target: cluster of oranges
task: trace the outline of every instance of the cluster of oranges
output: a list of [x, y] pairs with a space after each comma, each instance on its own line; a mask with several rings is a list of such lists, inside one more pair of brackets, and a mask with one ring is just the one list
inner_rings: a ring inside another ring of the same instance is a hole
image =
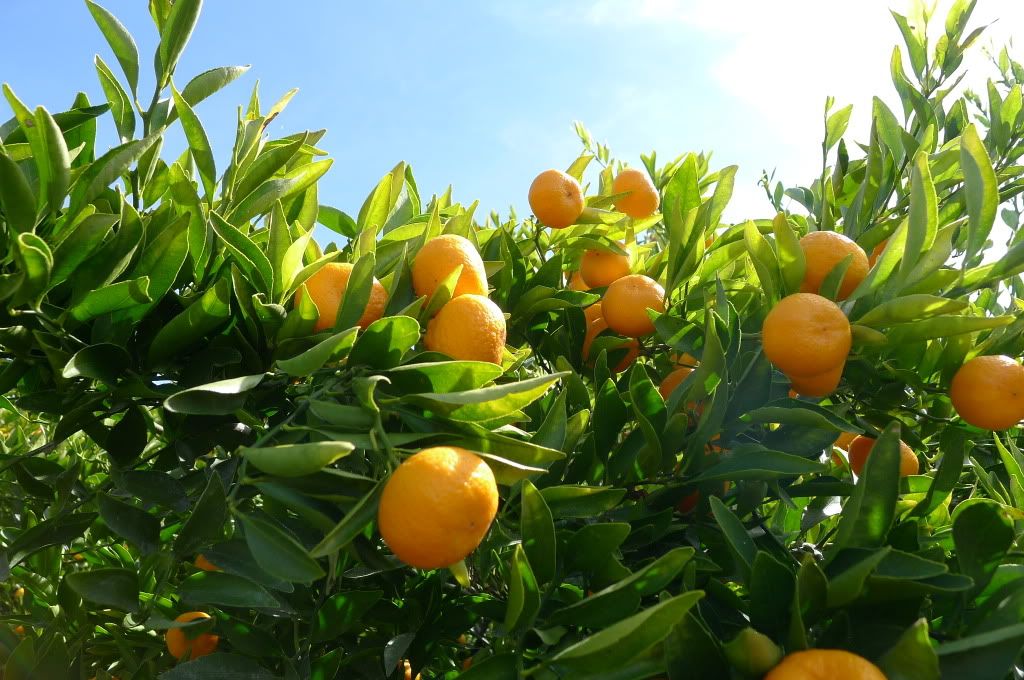
[[[629, 367], [639, 354], [639, 338], [653, 333], [654, 327], [646, 310], [665, 312], [665, 292], [661, 285], [646, 275], [632, 273], [629, 250], [622, 244], [618, 244], [621, 251], [589, 249], [582, 254], [579, 269], [570, 275], [568, 287], [573, 290], [605, 289], [602, 300], [584, 309], [587, 327], [583, 348], [584, 359], [591, 360], [592, 342], [607, 329], [626, 338], [626, 353], [613, 369], [618, 373]], [[551, 169], [538, 174], [529, 190], [530, 206], [540, 223], [552, 228], [561, 229], [575, 224], [584, 210], [585, 202], [580, 184], [574, 177], [562, 171]], [[659, 208], [660, 196], [649, 176], [638, 169], [626, 168], [617, 174], [612, 183], [612, 192], [618, 196], [614, 207], [631, 218], [642, 219], [654, 214]]]

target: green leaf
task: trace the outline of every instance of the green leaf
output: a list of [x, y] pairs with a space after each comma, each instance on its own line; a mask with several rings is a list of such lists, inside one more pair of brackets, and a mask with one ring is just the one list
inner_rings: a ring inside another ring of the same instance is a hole
[[521, 532], [523, 539], [523, 546], [538, 583], [543, 584], [554, 579], [556, 564], [556, 553], [555, 530], [551, 513], [542, 495], [530, 480], [524, 480], [521, 493], [522, 512], [521, 517]]
[[273, 269], [269, 260], [262, 250], [247, 236], [227, 221], [214, 212], [210, 224], [215, 232], [231, 253], [241, 269], [247, 273], [259, 292], [269, 296], [272, 292], [273, 280]]
[[155, 133], [143, 139], [130, 141], [113, 148], [88, 166], [73, 184], [71, 195], [71, 203], [68, 213], [73, 216], [78, 214], [83, 207], [97, 197], [113, 182], [127, 171], [150, 147], [160, 137], [160, 133]]
[[824, 152], [830, 150], [840, 141], [848, 126], [853, 107], [852, 103], [830, 114], [826, 121], [826, 135], [824, 143]]
[[[342, 330], [356, 326], [365, 312], [371, 293], [376, 263], [374, 253], [368, 253], [358, 259], [354, 265], [344, 291], [335, 322], [335, 330]], [[418, 336], [418, 324], [415, 330]]]
[[223, 326], [230, 317], [231, 286], [227, 278], [221, 277], [217, 282], [184, 310], [172, 319], [157, 333], [150, 346], [148, 360], [150, 364], [157, 364], [191, 347], [209, 334]]
[[420, 338], [420, 324], [410, 316], [392, 316], [380, 319], [370, 324], [358, 338], [348, 358], [349, 366], [367, 366], [377, 369], [390, 369], [396, 367], [405, 355]]
[[16, 163], [0, 150], [0, 206], [3, 210], [7, 223], [13, 232], [27, 232], [33, 230], [36, 219], [36, 201], [31, 186]]
[[177, 591], [182, 601], [195, 604], [245, 608], [280, 608], [279, 603], [264, 587], [242, 577], [222, 572], [200, 571], [182, 581]]
[[940, 645], [937, 650], [939, 658], [943, 678], [971, 678], [971, 680], [1003, 680], [1011, 670], [1024, 642], [1024, 623], [1019, 623], [993, 631], [969, 636]]
[[247, 222], [254, 217], [268, 213], [276, 201], [282, 201], [304, 191], [326, 173], [333, 161], [329, 160], [321, 160], [297, 167], [281, 177], [270, 179], [264, 182], [248, 195], [242, 198], [227, 217], [227, 222], [238, 225]]
[[591, 571], [615, 552], [628, 536], [632, 527], [626, 522], [612, 522], [585, 525], [575, 532], [566, 545], [565, 556], [568, 571]]
[[758, 278], [767, 298], [771, 301], [778, 299], [779, 281], [780, 277], [778, 260], [772, 247], [760, 232], [753, 221], [748, 220], [744, 226], [744, 239]]
[[918, 321], [913, 323], [892, 325], [887, 333], [890, 343], [896, 345], [934, 338], [943, 338], [1006, 326], [1014, 322], [1015, 316], [1004, 316], [992, 317], [944, 315]]
[[68, 586], [84, 599], [97, 604], [131, 612], [136, 611], [139, 604], [139, 591], [138, 576], [133, 570], [114, 568], [101, 568], [67, 574], [65, 580]]
[[53, 264], [52, 253], [44, 240], [30, 231], [17, 235], [15, 254], [21, 266], [24, 277], [15, 297], [15, 304], [25, 301], [35, 303], [42, 295], [49, 283]]
[[940, 506], [950, 495], [960, 479], [966, 454], [965, 444], [966, 432], [960, 428], [946, 427], [941, 434], [939, 442], [939, 449], [942, 455], [939, 467], [925, 496], [910, 513], [910, 517], [925, 517]]
[[1000, 201], [997, 177], [985, 147], [972, 123], [964, 130], [960, 140], [960, 163], [963, 171], [968, 220], [968, 242], [965, 260], [969, 260], [982, 251], [995, 221], [998, 205]]
[[134, 136], [136, 125], [135, 113], [130, 95], [124, 90], [110, 69], [100, 56], [96, 54], [94, 61], [100, 83], [110, 105], [110, 109], [121, 141], [127, 141]]
[[589, 677], [615, 669], [665, 638], [703, 596], [703, 591], [692, 591], [671, 598], [615, 624], [564, 649], [551, 658], [549, 664], [577, 674], [591, 674], [583, 677]]
[[178, 392], [165, 399], [163, 406], [173, 413], [200, 415], [227, 415], [242, 407], [248, 397], [248, 393], [262, 382], [265, 374], [256, 374], [227, 379], [190, 388]]
[[116, 534], [125, 538], [138, 546], [143, 553], [150, 553], [158, 547], [159, 543], [160, 522], [158, 518], [141, 509], [102, 493], [98, 498], [99, 509], [100, 515], [109, 528]]
[[587, 518], [596, 516], [610, 510], [619, 504], [625, 495], [625, 489], [568, 485], [547, 487], [540, 491], [554, 518]]
[[179, 664], [160, 674], [160, 680], [211, 680], [215, 678], [226, 680], [276, 680], [277, 676], [264, 668], [251, 658], [230, 653], [218, 652]]
[[543, 395], [553, 383], [568, 375], [567, 371], [548, 375], [544, 375], [517, 382], [509, 383], [462, 392], [424, 394], [407, 396], [406, 400], [422, 404], [427, 408], [435, 408], [453, 420], [475, 422], [490, 420], [508, 415], [525, 407]]
[[158, 49], [158, 59], [157, 78], [161, 87], [167, 85], [181, 55], [193, 31], [203, 4], [201, 0], [176, 0], [172, 5], [160, 32], [161, 39]]
[[351, 590], [336, 593], [329, 598], [317, 609], [312, 632], [312, 642], [317, 643], [336, 639], [349, 630], [362, 626], [363, 618], [383, 596], [383, 590]]
[[831, 608], [837, 608], [842, 607], [856, 600], [862, 593], [868, 578], [893, 549], [889, 546], [880, 549], [872, 550], [857, 548], [843, 550], [836, 554], [844, 559], [844, 567], [840, 572], [835, 567], [837, 559], [831, 566], [828, 582], [827, 599], [827, 605]]
[[900, 279], [905, 280], [921, 258], [934, 244], [938, 225], [938, 212], [936, 192], [929, 166], [928, 153], [921, 151], [915, 156], [911, 172], [910, 191], [910, 202], [907, 234], [899, 270]]
[[981, 592], [992, 578], [997, 568], [1002, 562], [1015, 539], [1013, 523], [1007, 512], [996, 501], [982, 500], [965, 508], [955, 516], [952, 529], [953, 538], [956, 548], [956, 556], [962, 572], [974, 580], [974, 593]]
[[786, 294], [799, 292], [804, 276], [806, 268], [805, 257], [796, 234], [784, 213], [780, 212], [775, 217], [772, 224], [778, 255], [778, 264], [780, 268]]
[[350, 328], [341, 332], [337, 333], [318, 343], [311, 348], [294, 357], [287, 359], [280, 359], [275, 363], [279, 369], [294, 377], [306, 377], [321, 369], [328, 363], [340, 360], [349, 352], [355, 342], [358, 330], [357, 328]]
[[77, 321], [84, 322], [101, 315], [126, 309], [154, 301], [149, 294], [150, 280], [147, 276], [142, 278], [119, 282], [90, 292], [78, 303], [69, 310], [69, 314]]
[[712, 513], [729, 545], [730, 550], [737, 559], [745, 574], [750, 574], [756, 557], [757, 549], [748, 531], [739, 518], [716, 496], [710, 496], [709, 500]]
[[475, 663], [466, 671], [460, 673], [458, 677], [462, 680], [516, 680], [520, 677], [517, 667], [517, 656], [510, 653], [503, 653], [488, 657], [479, 663]]
[[58, 545], [66, 545], [83, 535], [97, 517], [97, 513], [78, 513], [46, 519], [20, 533], [6, 548], [6, 557], [10, 567], [14, 567], [21, 563], [25, 558], [41, 549]]
[[177, 89], [171, 84], [171, 90], [176, 110], [181, 120], [182, 125], [192, 156], [197, 168], [203, 185], [208, 204], [213, 202], [217, 175], [213, 153], [208, 137], [198, 117]]
[[903, 633], [895, 644], [880, 661], [880, 666], [888, 680], [940, 680], [941, 676], [938, 657], [929, 637], [929, 628], [927, 619], [921, 618]]
[[228, 518], [227, 500], [224, 487], [219, 475], [215, 472], [210, 476], [207, 484], [189, 516], [179, 531], [174, 543], [174, 551], [179, 555], [189, 555], [203, 545], [221, 538], [224, 525]]
[[959, 311], [968, 307], [967, 301], [924, 294], [912, 294], [885, 301], [869, 310], [855, 322], [858, 324], [871, 327], [883, 327], [899, 323], [905, 323]]
[[803, 457], [770, 450], [742, 450], [728, 451], [718, 456], [717, 461], [692, 480], [695, 484], [718, 480], [767, 479], [791, 477], [824, 470], [824, 464]]
[[137, 93], [139, 72], [139, 56], [137, 47], [130, 33], [116, 17], [103, 7], [90, 0], [86, 0], [86, 5], [115, 55], [128, 82], [133, 95]]
[[56, 121], [46, 109], [40, 106], [35, 111], [35, 121], [47, 152], [48, 180], [47, 184], [48, 192], [47, 198], [50, 211], [54, 213], [61, 209], [69, 188], [71, 180], [70, 172], [71, 162], [65, 138]]
[[882, 545], [894, 520], [899, 490], [900, 444], [900, 424], [894, 423], [888, 426], [872, 447], [861, 476], [858, 480], [853, 494], [846, 502], [839, 521], [835, 544], [837, 549], [852, 547], [875, 548]]
[[244, 169], [233, 188], [233, 194], [243, 199], [290, 162], [308, 138], [308, 132], [289, 142], [266, 148]]
[[370, 493], [366, 494], [324, 538], [320, 543], [311, 550], [309, 554], [315, 558], [328, 556], [347, 546], [376, 517], [379, 500], [383, 489], [383, 483], [378, 483]]
[[[250, 66], [240, 66], [217, 67], [203, 72], [191, 79], [181, 91], [181, 97], [193, 108], [199, 103], [229, 84], [248, 71]], [[177, 117], [177, 112], [172, 110], [168, 117], [167, 123], [169, 124]]]
[[530, 628], [540, 609], [541, 602], [538, 584], [522, 544], [517, 544], [513, 553], [509, 570], [509, 589], [508, 602], [504, 622], [505, 628], [511, 631], [523, 631]]
[[503, 372], [501, 367], [489, 362], [469, 361], [441, 361], [437, 362], [409, 364], [391, 369], [385, 374], [390, 383], [389, 389], [393, 389], [399, 393], [436, 393], [467, 391], [481, 387], [499, 377]]
[[256, 561], [270, 574], [289, 582], [309, 583], [324, 576], [324, 571], [297, 540], [273, 524], [254, 515], [239, 515], [244, 528], [246, 541]]
[[355, 449], [351, 443], [343, 441], [322, 441], [302, 444], [288, 444], [269, 447], [241, 447], [239, 453], [257, 468], [265, 473], [285, 477], [298, 477], [311, 474], [320, 470], [334, 461], [351, 453]]
[[75, 353], [65, 366], [62, 372], [63, 377], [69, 379], [81, 377], [102, 381], [112, 385], [116, 383], [117, 379], [132, 363], [131, 357], [123, 347], [108, 343], [102, 343], [91, 345]]

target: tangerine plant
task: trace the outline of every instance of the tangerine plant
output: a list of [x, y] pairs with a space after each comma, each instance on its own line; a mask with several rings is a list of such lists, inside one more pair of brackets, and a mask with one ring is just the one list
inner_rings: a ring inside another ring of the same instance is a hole
[[[1021, 453], [1024, 252], [1020, 219], [1024, 189], [1024, 68], [1003, 49], [982, 95], [959, 90], [963, 57], [982, 29], [967, 30], [974, 2], [955, 2], [932, 46], [923, 23], [894, 15], [905, 40], [890, 62], [901, 111], [874, 99], [867, 143], [846, 141], [851, 108], [825, 107], [822, 174], [807, 187], [765, 183], [766, 217], [731, 225], [723, 221], [737, 172], [693, 151], [661, 164], [653, 153], [629, 169], [578, 124], [583, 151], [569, 166], [522, 182], [535, 216], [480, 216], [445, 192], [426, 200], [404, 162], [386, 174], [352, 215], [320, 202], [316, 183], [330, 167], [317, 130], [268, 139], [267, 124], [283, 113], [291, 92], [267, 108], [256, 88], [241, 112], [229, 163], [218, 168], [196, 106], [244, 74], [244, 67], [213, 68], [186, 81], [175, 69], [200, 14], [201, 0], [149, 1], [159, 38], [150, 105], [140, 105], [138, 46], [110, 11], [85, 0], [121, 70], [95, 62], [107, 101], [95, 106], [81, 93], [66, 112], [31, 109], [4, 85], [14, 118], [0, 126], [0, 411], [0, 662], [5, 680], [33, 678], [534, 678], [886, 678], [902, 680], [1019, 678], [1024, 634], [1024, 457]], [[106, 152], [96, 147], [97, 124], [110, 115], [121, 141]], [[178, 159], [162, 156], [164, 135], [181, 127], [189, 147]], [[316, 224], [337, 233], [337, 244], [313, 240]]]

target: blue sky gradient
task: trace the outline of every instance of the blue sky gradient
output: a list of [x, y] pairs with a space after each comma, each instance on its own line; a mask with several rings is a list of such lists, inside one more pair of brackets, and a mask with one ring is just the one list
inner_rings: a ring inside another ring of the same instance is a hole
[[[788, 184], [810, 181], [820, 162], [821, 109], [826, 93], [856, 105], [852, 131], [864, 130], [871, 94], [889, 95], [888, 60], [898, 36], [883, 2], [793, 0], [786, 12], [743, 0], [582, 0], [502, 2], [457, 0], [441, 3], [358, 3], [317, 0], [283, 3], [270, 0], [207, 0], [199, 25], [176, 71], [178, 88], [196, 74], [213, 66], [252, 64], [249, 74], [197, 107], [217, 154], [218, 172], [223, 171], [233, 138], [237, 106], [243, 105], [258, 78], [265, 107], [294, 86], [301, 92], [269, 129], [273, 138], [305, 129], [329, 129], [321, 144], [336, 162], [321, 184], [321, 200], [354, 214], [376, 181], [400, 159], [412, 163], [421, 192], [428, 197], [453, 183], [456, 201], [481, 200], [481, 209], [505, 211], [511, 203], [524, 213], [529, 182], [542, 169], [568, 166], [581, 149], [571, 124], [579, 119], [622, 160], [638, 166], [640, 153], [656, 149], [665, 160], [690, 150], [715, 150], [714, 165], [740, 164], [736, 198], [727, 218], [763, 217], [770, 208], [755, 183], [762, 170], [776, 168]], [[4, 0], [5, 40], [0, 43], [0, 81], [8, 82], [26, 104], [64, 110], [80, 88], [95, 102], [103, 101], [92, 59], [98, 52], [119, 76], [121, 71], [83, 3], [75, 0]], [[157, 39], [143, 0], [101, 0], [134, 34], [141, 56], [140, 98], [148, 103], [152, 85], [152, 55]], [[837, 26], [845, 36], [871, 35], [842, 55]], [[171, 136], [164, 155], [175, 157], [185, 146], [180, 133]], [[1014, 4], [983, 0], [977, 14]], [[113, 122], [106, 116], [102, 126], [105, 141], [113, 142]]]

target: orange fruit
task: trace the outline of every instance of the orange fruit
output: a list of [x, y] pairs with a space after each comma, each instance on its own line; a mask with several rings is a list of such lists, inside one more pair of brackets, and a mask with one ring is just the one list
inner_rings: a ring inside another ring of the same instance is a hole
[[[850, 467], [854, 473], [860, 476], [876, 440], [870, 437], [860, 435], [855, 437], [849, 445], [848, 451]], [[900, 477], [917, 474], [919, 470], [919, 461], [911, 448], [901, 440], [899, 444], [900, 452]]]
[[412, 282], [416, 295], [430, 297], [442, 282], [461, 264], [462, 269], [455, 287], [452, 297], [466, 294], [487, 295], [488, 290], [486, 272], [482, 258], [471, 242], [462, 236], [451, 234], [445, 234], [432, 239], [425, 244], [416, 255], [411, 268]]
[[852, 343], [852, 338], [849, 321], [841, 310], [834, 302], [813, 293], [795, 293], [784, 298], [767, 314], [762, 327], [762, 340], [764, 351], [768, 359], [791, 378], [818, 376], [841, 367], [849, 353]]
[[765, 676], [763, 680], [886, 680], [886, 676], [873, 664], [860, 656], [843, 650], [825, 649], [809, 649], [789, 654]]
[[584, 282], [591, 288], [604, 287], [621, 278], [630, 274], [630, 259], [628, 255], [621, 255], [612, 252], [593, 249], [585, 251], [581, 259], [580, 274]]
[[618, 279], [609, 286], [603, 298], [602, 314], [609, 327], [616, 333], [629, 337], [638, 337], [650, 334], [654, 331], [654, 325], [646, 313], [648, 309], [660, 312], [665, 312], [664, 296], [665, 292], [661, 285], [652, 279], [643, 275], [632, 274]]
[[868, 258], [869, 266], [873, 267], [883, 252], [888, 243], [888, 239], [886, 239], [875, 246], [872, 250]]
[[[333, 328], [354, 266], [349, 263], [327, 263], [305, 282], [305, 287], [318, 309], [319, 316], [314, 326], [314, 331], [319, 332]], [[382, 284], [374, 276], [369, 298], [363, 313], [357, 323], [360, 327], [365, 328], [382, 317], [387, 301], [387, 294]], [[295, 305], [301, 304], [303, 292], [301, 287], [295, 294]]]
[[506, 339], [506, 324], [502, 310], [493, 302], [482, 295], [466, 294], [455, 298], [447, 302], [428, 324], [424, 339], [424, 345], [429, 350], [443, 353], [454, 359], [484, 361], [500, 364]]
[[832, 393], [838, 387], [844, 368], [844, 363], [835, 368], [820, 374], [810, 376], [794, 377], [790, 379], [794, 390], [798, 395], [809, 397], [824, 397]]
[[24, 625], [19, 624], [14, 628], [14, 632], [19, 636], [23, 636], [26, 634], [26, 630], [24, 626]]
[[571, 275], [567, 287], [569, 290], [578, 291], [585, 291], [589, 290], [589, 287], [583, 279], [581, 273], [578, 271], [574, 271]]
[[20, 586], [15, 589], [13, 595], [14, 599], [20, 602], [24, 597], [25, 593], [25, 588]]
[[693, 369], [685, 366], [675, 369], [664, 378], [659, 387], [659, 392], [666, 402], [674, 390], [692, 373]]
[[673, 364], [678, 366], [695, 367], [699, 365], [699, 361], [692, 355], [687, 352], [685, 352], [680, 355], [675, 353], [669, 354], [669, 359]]
[[701, 497], [700, 491], [694, 491], [683, 497], [677, 505], [676, 508], [681, 514], [687, 514], [691, 512], [696, 508], [700, 501]]
[[[608, 325], [602, 314], [602, 302], [597, 302], [587, 307], [584, 312], [587, 323], [587, 327], [582, 350], [584, 360], [591, 361], [590, 352], [593, 341], [602, 333], [608, 329]], [[629, 338], [627, 346], [627, 353], [614, 368], [614, 372], [619, 373], [627, 369], [636, 359], [639, 355], [639, 342], [634, 338]]]
[[584, 201], [582, 189], [578, 181], [567, 173], [552, 168], [539, 174], [531, 184], [528, 196], [531, 209], [540, 222], [549, 227], [559, 229], [571, 226], [580, 216], [584, 208]]
[[843, 299], [849, 296], [867, 275], [869, 268], [868, 258], [863, 249], [846, 236], [830, 231], [816, 231], [808, 234], [800, 239], [800, 246], [804, 254], [806, 265], [805, 275], [801, 287], [801, 292], [810, 293], [818, 293], [822, 283], [832, 269], [849, 255], [854, 256], [845, 273], [839, 289], [838, 298]]
[[195, 567], [201, 570], [208, 571], [221, 571], [221, 568], [211, 562], [202, 554], [198, 554], [195, 559], [194, 564]]
[[[216, 650], [219, 642], [219, 636], [209, 633], [202, 633], [189, 640], [183, 628], [168, 628], [165, 634], [165, 639], [168, 650], [176, 659], [181, 660], [187, 656], [192, 660], [212, 653]], [[185, 623], [201, 619], [207, 619], [211, 618], [209, 614], [199, 611], [193, 611], [182, 614], [175, 619], [176, 622]]]
[[973, 358], [962, 365], [953, 378], [950, 389], [952, 404], [962, 419], [971, 425], [988, 430], [1002, 430], [1015, 426], [1024, 416], [1024, 367], [1006, 355], [987, 355]]
[[849, 451], [850, 446], [854, 439], [861, 435], [850, 432], [842, 432], [833, 444], [833, 446], [841, 449], [845, 451]]
[[378, 526], [384, 541], [398, 558], [411, 566], [423, 569], [436, 569], [457, 563], [475, 550], [487, 533], [497, 511], [498, 493], [494, 476], [488, 465], [477, 455], [459, 447], [435, 447], [422, 450], [404, 461], [394, 472], [386, 483], [379, 503]]
[[659, 207], [660, 197], [656, 188], [647, 173], [635, 168], [625, 168], [613, 179], [612, 188], [612, 194], [628, 193], [629, 194], [617, 200], [615, 206], [618, 210], [634, 218], [645, 218], [654, 213]]

